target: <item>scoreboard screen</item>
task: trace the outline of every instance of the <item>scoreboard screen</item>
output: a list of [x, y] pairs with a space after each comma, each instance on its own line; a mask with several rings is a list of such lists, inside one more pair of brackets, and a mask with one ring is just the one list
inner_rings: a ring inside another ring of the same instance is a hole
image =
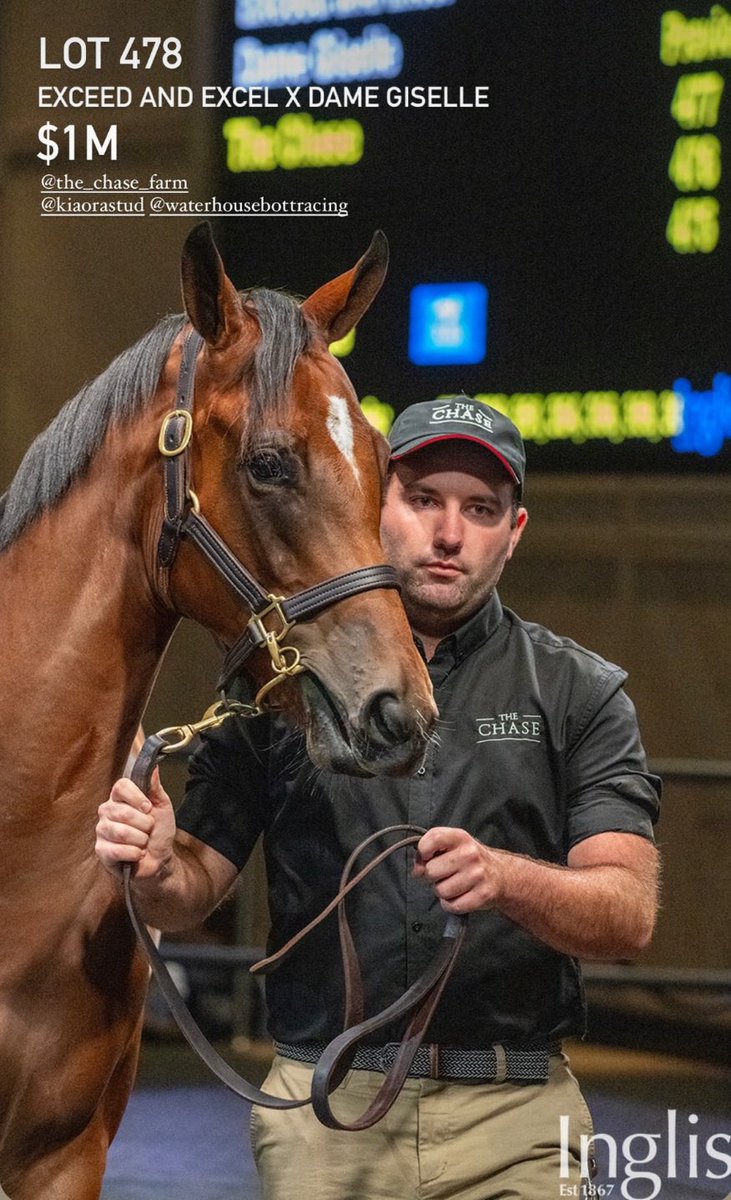
[[370, 415], [382, 423], [413, 401], [464, 391], [506, 411], [524, 432], [533, 470], [729, 471], [731, 451], [731, 11], [690, 0], [675, 9], [651, 0], [589, 4], [581, 0], [232, 0], [221, 8], [216, 74], [229, 103], [211, 121], [217, 192], [223, 202], [260, 220], [220, 220], [216, 231], [238, 285], [286, 286], [303, 294], [350, 266], [381, 227], [391, 243], [392, 266], [383, 292], [347, 344], [336, 347]]

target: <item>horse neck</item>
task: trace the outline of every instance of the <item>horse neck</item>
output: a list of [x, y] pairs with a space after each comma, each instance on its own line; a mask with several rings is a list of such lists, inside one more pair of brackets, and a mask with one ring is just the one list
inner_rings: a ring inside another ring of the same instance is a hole
[[119, 436], [111, 435], [97, 455], [84, 478], [73, 485], [63, 500], [39, 517], [0, 558], [0, 602], [6, 634], [1, 669], [7, 682], [0, 692], [0, 760], [19, 764], [13, 775], [20, 793], [31, 791], [38, 805], [91, 789], [99, 800], [121, 771], [176, 618], [156, 598], [149, 564], [153, 498], [153, 472], [118, 457]]

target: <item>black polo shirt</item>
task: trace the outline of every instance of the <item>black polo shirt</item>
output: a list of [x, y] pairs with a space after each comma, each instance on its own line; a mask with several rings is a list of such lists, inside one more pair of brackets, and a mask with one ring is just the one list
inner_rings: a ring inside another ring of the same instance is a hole
[[[337, 890], [342, 867], [351, 850], [372, 832], [396, 822], [462, 827], [488, 845], [564, 865], [570, 848], [585, 838], [608, 831], [629, 832], [650, 839], [658, 810], [659, 780], [647, 772], [633, 705], [623, 691], [626, 672], [570, 641], [503, 609], [496, 595], [458, 631], [441, 642], [429, 666], [440, 717], [422, 765], [412, 777], [378, 780], [339, 776], [315, 768], [307, 759], [302, 736], [280, 717], [228, 723], [210, 735], [192, 759], [189, 784], [177, 823], [241, 867], [262, 833], [271, 912], [270, 950], [279, 947], [324, 907]], [[471, 913], [464, 947], [425, 1040], [470, 1048], [547, 1039], [584, 1030], [584, 1005], [579, 966], [495, 911]], [[429, 886], [412, 876], [407, 853], [390, 858], [348, 898], [348, 911], [363, 966], [367, 1016], [381, 1010], [400, 996], [425, 968], [440, 940], [446, 916]], [[329, 1040], [342, 1029], [343, 993], [335, 917], [328, 918], [266, 982], [270, 1034], [280, 1042]], [[394, 1039], [396, 1029], [377, 1034], [379, 1044]]]

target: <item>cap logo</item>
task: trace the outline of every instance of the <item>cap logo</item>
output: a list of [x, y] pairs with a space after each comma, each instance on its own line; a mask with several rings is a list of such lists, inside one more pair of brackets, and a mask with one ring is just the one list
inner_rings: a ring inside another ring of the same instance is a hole
[[430, 424], [440, 424], [446, 421], [459, 422], [475, 425], [491, 433], [493, 426], [492, 417], [474, 404], [458, 401], [452, 401], [434, 408], [430, 420]]

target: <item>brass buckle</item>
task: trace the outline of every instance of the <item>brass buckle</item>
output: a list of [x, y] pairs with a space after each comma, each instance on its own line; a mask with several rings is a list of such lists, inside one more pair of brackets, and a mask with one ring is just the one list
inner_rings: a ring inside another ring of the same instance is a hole
[[[266, 607], [251, 616], [248, 625], [252, 634], [252, 640], [257, 647], [266, 644], [270, 647], [270, 655], [277, 666], [274, 654], [279, 651], [279, 644], [296, 623], [287, 619], [281, 607], [286, 598], [280, 595], [268, 594], [267, 598], [269, 603]], [[277, 631], [267, 629], [262, 620], [271, 613], [275, 613], [281, 625], [281, 629]], [[276, 651], [271, 650], [276, 645]]]
[[[192, 413], [186, 409], [174, 409], [164, 417], [159, 434], [158, 447], [161, 455], [167, 458], [174, 458], [186, 450], [191, 440], [193, 429], [193, 420]], [[177, 418], [183, 418], [184, 422], [183, 434], [180, 443], [173, 448], [167, 448], [165, 444], [165, 438], [169, 422]]]

